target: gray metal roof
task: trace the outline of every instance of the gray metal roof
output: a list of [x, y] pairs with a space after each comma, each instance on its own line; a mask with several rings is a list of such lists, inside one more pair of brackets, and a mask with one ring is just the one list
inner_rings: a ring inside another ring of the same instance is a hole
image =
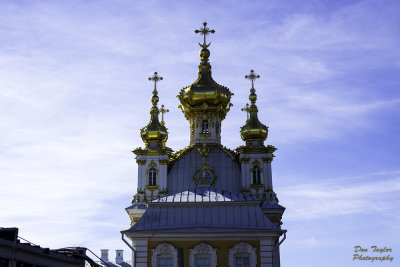
[[257, 202], [250, 202], [246, 203], [242, 202], [235, 203], [219, 202], [214, 202], [210, 205], [209, 203], [199, 203], [195, 205], [181, 202], [182, 203], [172, 203], [168, 205], [150, 204], [148, 208], [139, 221], [128, 231], [130, 232], [146, 232], [150, 231], [165, 232], [181, 232], [202, 231], [206, 232], [241, 231], [255, 231], [280, 230], [275, 226], [269, 220], [263, 213]]
[[193, 189], [177, 193], [167, 196], [159, 198], [149, 201], [151, 203], [160, 203], [158, 202], [167, 203], [198, 202], [238, 202], [259, 201], [262, 199], [253, 197], [247, 196], [241, 193], [233, 193], [226, 191], [209, 187], [198, 187]]
[[263, 209], [280, 209], [285, 210], [285, 207], [284, 207], [280, 205], [276, 202], [274, 201], [266, 200], [262, 202], [261, 207]]

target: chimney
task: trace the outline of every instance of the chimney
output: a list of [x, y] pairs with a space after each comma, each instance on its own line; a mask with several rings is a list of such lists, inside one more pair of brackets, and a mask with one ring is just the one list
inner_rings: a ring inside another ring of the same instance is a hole
[[116, 259], [115, 257], [116, 264], [122, 264], [124, 260], [123, 259], [123, 250], [116, 250]]
[[101, 260], [105, 262], [109, 262], [108, 255], [108, 249], [101, 249]]

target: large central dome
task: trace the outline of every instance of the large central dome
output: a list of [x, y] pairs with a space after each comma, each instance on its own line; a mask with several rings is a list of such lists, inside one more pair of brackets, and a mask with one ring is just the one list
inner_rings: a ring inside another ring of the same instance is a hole
[[233, 94], [228, 88], [215, 82], [211, 75], [211, 66], [208, 59], [210, 55], [210, 51], [206, 47], [202, 46], [203, 48], [200, 52], [201, 62], [199, 66], [198, 77], [194, 83], [187, 87], [183, 88], [177, 96], [181, 103], [181, 107], [187, 119], [189, 119], [191, 113], [201, 112], [206, 110], [210, 112], [216, 112], [220, 113], [221, 119], [224, 119], [231, 106], [230, 99]]

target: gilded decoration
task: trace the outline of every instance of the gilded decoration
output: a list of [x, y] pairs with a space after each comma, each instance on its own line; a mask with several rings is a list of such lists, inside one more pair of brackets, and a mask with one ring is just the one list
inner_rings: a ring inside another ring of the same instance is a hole
[[190, 127], [191, 136], [194, 137], [194, 124], [195, 123], [191, 122]]
[[245, 186], [243, 186], [241, 190], [243, 194], [244, 192], [245, 194], [250, 192], [250, 190]]
[[247, 158], [240, 158], [240, 162], [243, 163], [249, 163], [249, 160], [251, 159]]
[[[263, 146], [259, 148], [252, 148], [245, 145], [244, 146], [240, 146], [235, 149], [236, 153], [241, 154], [266, 154], [271, 153], [270, 151], [267, 147]], [[274, 157], [274, 155], [271, 156]]]
[[276, 151], [277, 149], [277, 148], [271, 145], [268, 145], [267, 148], [267, 153], [272, 153]]
[[274, 158], [264, 158], [262, 159], [264, 163], [271, 163], [273, 159]]
[[191, 150], [191, 148], [195, 147], [195, 145], [190, 145], [186, 147], [178, 151], [177, 151], [171, 155], [171, 160], [169, 161], [174, 161], [178, 160], [183, 157], [183, 155], [187, 153], [187, 152]]
[[214, 184], [216, 177], [215, 173], [212, 169], [208, 167], [205, 161], [203, 161], [202, 166], [201, 168], [196, 171], [193, 177], [197, 185], [210, 185]]
[[214, 171], [210, 168], [207, 166], [206, 159], [207, 158], [210, 151], [210, 150], [204, 142], [203, 145], [199, 148], [197, 150], [203, 157], [202, 167], [195, 172], [194, 179], [197, 185], [210, 185], [214, 184], [216, 176]]
[[[170, 163], [174, 162], [180, 159], [193, 148], [203, 146], [203, 144], [192, 144], [172, 154], [170, 159]], [[214, 147], [219, 149], [226, 153], [232, 160], [238, 160], [238, 154], [234, 151], [220, 144], [214, 143], [207, 143], [207, 147]]]
[[[258, 191], [258, 190], [262, 189], [264, 185], [262, 184], [251, 184], [251, 187]], [[257, 193], [258, 195], [258, 192]]]
[[147, 185], [146, 188], [148, 190], [151, 192], [152, 192], [153, 195], [153, 191], [157, 190], [158, 189], [159, 189], [158, 185], [153, 186]]
[[[146, 149], [153, 150], [157, 150], [165, 148], [166, 142], [168, 138], [168, 133], [167, 129], [164, 125], [163, 120], [164, 113], [169, 111], [162, 106], [161, 110], [156, 106], [159, 101], [157, 87], [157, 83], [163, 79], [163, 77], [159, 76], [156, 71], [153, 76], [148, 78], [148, 80], [154, 82], [154, 86], [153, 95], [151, 100], [152, 106], [150, 113], [151, 114], [150, 121], [147, 126], [143, 127], [140, 132], [142, 139], [146, 146]], [[160, 111], [162, 114], [162, 123], [159, 122], [159, 115]]]
[[161, 195], [164, 195], [168, 193], [167, 189], [165, 188], [161, 189], [160, 189], [158, 193]]
[[170, 160], [165, 159], [163, 160], [159, 160], [159, 164], [162, 165], [167, 165], [169, 161]]
[[197, 149], [200, 155], [202, 155], [204, 157], [208, 157], [208, 153], [210, 152], [210, 148], [207, 147], [206, 143], [203, 143], [202, 147]]
[[200, 136], [204, 138], [210, 138], [211, 137], [211, 133], [200, 133]]
[[258, 118], [258, 109], [256, 105], [257, 96], [255, 92], [254, 83], [255, 80], [261, 77], [253, 71], [255, 70], [251, 70], [249, 74], [244, 77], [251, 81], [251, 87], [250, 92], [249, 99], [251, 103], [250, 106], [248, 104], [241, 110], [247, 112], [247, 117], [246, 124], [241, 127], [241, 136], [243, 141], [246, 141], [246, 146], [252, 141], [260, 141], [262, 142], [266, 140], [268, 133], [268, 127], [261, 123]]
[[196, 31], [204, 36], [203, 44], [198, 43], [201, 47], [200, 55], [201, 61], [199, 66], [198, 77], [194, 83], [187, 87], [183, 88], [177, 96], [181, 103], [180, 107], [184, 114], [186, 119], [190, 120], [191, 117], [198, 116], [206, 112], [212, 116], [218, 115], [223, 120], [232, 105], [230, 101], [231, 96], [233, 95], [227, 87], [220, 85], [213, 80], [211, 73], [211, 66], [209, 62], [210, 51], [207, 49], [210, 44], [206, 44], [205, 37], [210, 33], [214, 33], [214, 30], [202, 30], [205, 26], [201, 29]]
[[172, 153], [172, 149], [167, 147], [157, 150], [153, 150], [138, 148], [134, 149], [132, 152], [137, 155], [171, 155]]
[[146, 160], [136, 160], [139, 166], [140, 165], [145, 165], [146, 164]]
[[230, 156], [232, 160], [233, 160], [237, 159], [238, 155], [236, 152], [226, 147], [219, 144], [216, 144], [216, 146]]

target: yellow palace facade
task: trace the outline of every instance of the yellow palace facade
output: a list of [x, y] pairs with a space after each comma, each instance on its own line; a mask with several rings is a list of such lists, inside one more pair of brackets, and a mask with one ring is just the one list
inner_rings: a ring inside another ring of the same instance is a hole
[[246, 77], [251, 83], [249, 98], [250, 103], [243, 110], [247, 112], [247, 119], [239, 132], [245, 144], [233, 150], [224, 147], [221, 143], [222, 122], [231, 108], [231, 91], [213, 80], [209, 61], [210, 53], [206, 39], [207, 34], [214, 33], [204, 22], [203, 27], [195, 32], [204, 36], [201, 46], [198, 77], [194, 83], [182, 89], [178, 95], [181, 109], [189, 124], [190, 144], [182, 150], [174, 152], [167, 145], [168, 132], [163, 119], [159, 121], [159, 115], [168, 111], [162, 106], [158, 107], [159, 98], [156, 84], [163, 79], [156, 73], [148, 79], [155, 83], [151, 101], [150, 122], [139, 131], [145, 146], [134, 150], [138, 167], [138, 189], [131, 206], [126, 209], [131, 221], [131, 227], [121, 233], [132, 242], [134, 266], [171, 267], [229, 267], [280, 267], [279, 247], [286, 236], [286, 230], [281, 228], [281, 219], [285, 208], [280, 205], [273, 189], [271, 165], [276, 147], [265, 144], [269, 129], [258, 120], [257, 96], [254, 81], [260, 77], [252, 69]]

